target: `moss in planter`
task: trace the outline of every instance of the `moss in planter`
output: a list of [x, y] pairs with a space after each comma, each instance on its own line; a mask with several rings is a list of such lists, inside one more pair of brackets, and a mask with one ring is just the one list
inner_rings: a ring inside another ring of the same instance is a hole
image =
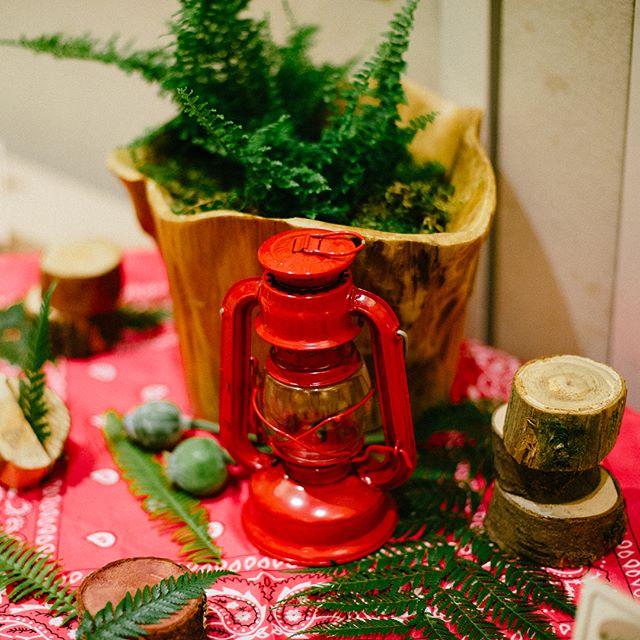
[[354, 226], [401, 233], [414, 233], [418, 231], [425, 233], [433, 233], [445, 231], [450, 218], [448, 207], [454, 191], [453, 187], [446, 177], [444, 167], [438, 163], [428, 163], [417, 170], [413, 168], [407, 173], [400, 173], [399, 178], [385, 190], [382, 196], [378, 195], [367, 200], [355, 215], [353, 221]]
[[[94, 60], [114, 65], [158, 85], [161, 93], [171, 95], [179, 109], [174, 119], [133, 146], [151, 146], [151, 152], [142, 154], [140, 170], [169, 189], [176, 200], [176, 212], [198, 211], [202, 208], [229, 208], [276, 217], [294, 215], [344, 224], [367, 224], [397, 231], [442, 230], [447, 219], [439, 213], [451, 188], [441, 189], [443, 175], [428, 169], [419, 180], [398, 188], [402, 168], [410, 163], [407, 147], [417, 132], [427, 126], [435, 114], [424, 114], [404, 126], [400, 124], [397, 106], [407, 101], [400, 79], [406, 65], [404, 60], [418, 0], [407, 0], [393, 18], [375, 53], [348, 79], [350, 65], [314, 65], [309, 54], [316, 27], [297, 25], [291, 17], [291, 35], [283, 46], [272, 41], [267, 20], [255, 20], [245, 13], [250, 0], [181, 0], [181, 7], [169, 25], [170, 45], [136, 52], [112, 39], [103, 44], [89, 37], [69, 38], [59, 35], [5, 42], [62, 57]], [[385, 194], [379, 208], [370, 201]], [[435, 214], [439, 222], [422, 224]]]

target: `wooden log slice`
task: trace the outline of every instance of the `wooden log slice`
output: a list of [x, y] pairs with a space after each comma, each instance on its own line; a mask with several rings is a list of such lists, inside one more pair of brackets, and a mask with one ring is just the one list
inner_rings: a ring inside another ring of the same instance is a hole
[[[77, 593], [78, 609], [80, 617], [87, 611], [93, 616], [110, 601], [114, 607], [128, 592], [132, 594], [148, 585], [154, 585], [164, 579], [172, 576], [176, 578], [188, 570], [184, 567], [168, 559], [153, 557], [139, 557], [117, 560], [93, 572], [84, 579]], [[157, 624], [142, 626], [146, 633], [144, 637], [150, 640], [202, 640], [206, 639], [205, 622], [206, 597], [202, 596], [187, 603], [183, 608]]]
[[492, 419], [492, 440], [494, 463], [497, 478], [503, 490], [541, 503], [563, 503], [573, 501], [584, 497], [593, 491], [598, 485], [600, 481], [600, 470], [599, 466], [580, 471], [543, 471], [530, 468], [518, 463], [509, 453], [506, 449], [503, 442], [503, 430], [507, 406], [505, 403], [493, 412]]
[[50, 435], [42, 445], [24, 416], [18, 402], [19, 392], [18, 380], [0, 375], [0, 483], [11, 488], [27, 488], [35, 485], [51, 471], [56, 462], [62, 455], [70, 427], [70, 419], [69, 412], [59, 396], [51, 389], [45, 390], [45, 399], [48, 409], [47, 420], [49, 425]]
[[52, 282], [57, 281], [57, 287], [52, 296], [51, 305], [66, 315], [87, 317], [114, 311], [119, 297], [122, 283], [122, 274], [121, 267], [122, 253], [119, 247], [109, 241], [97, 239], [53, 245], [43, 252], [40, 265], [42, 290], [47, 291]]
[[583, 357], [572, 355], [562, 355], [529, 361], [515, 373], [504, 425], [504, 446], [517, 462], [532, 468], [548, 471], [573, 471], [589, 469], [598, 465], [612, 448], [618, 435], [626, 398], [626, 386], [621, 377], [610, 367]]
[[[121, 333], [121, 323], [117, 310], [89, 316], [70, 315], [50, 306], [49, 321], [49, 330], [51, 349], [53, 356], [63, 356], [71, 358], [85, 358], [105, 351], [116, 345]], [[23, 301], [25, 312], [29, 318], [35, 319], [39, 313], [42, 300], [40, 286], [35, 286], [28, 291]]]
[[563, 504], [545, 504], [532, 501], [503, 490], [499, 482], [495, 483], [485, 522], [485, 526], [491, 539], [505, 551], [543, 566], [564, 567], [575, 567], [589, 564], [611, 551], [623, 538], [626, 527], [624, 500], [617, 484], [609, 473], [601, 467], [601, 480], [597, 488], [583, 499]]

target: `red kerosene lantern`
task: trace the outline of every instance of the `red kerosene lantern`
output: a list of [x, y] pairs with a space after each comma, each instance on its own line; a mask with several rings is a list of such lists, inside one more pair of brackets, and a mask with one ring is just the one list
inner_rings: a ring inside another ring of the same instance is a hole
[[[380, 297], [354, 286], [349, 268], [365, 241], [359, 234], [310, 229], [286, 231], [267, 240], [257, 251], [264, 275], [239, 281], [227, 292], [222, 309], [221, 349], [220, 438], [236, 461], [252, 470], [248, 498], [242, 513], [243, 526], [252, 542], [266, 554], [300, 564], [317, 565], [349, 561], [374, 551], [389, 538], [397, 521], [396, 505], [385, 491], [407, 480], [415, 467], [415, 446], [404, 362], [403, 338], [393, 311]], [[369, 326], [377, 386], [372, 386], [368, 371], [353, 341], [363, 327], [363, 319]], [[257, 306], [254, 322], [256, 334], [271, 346], [263, 370], [251, 355], [251, 323]], [[386, 444], [363, 447], [365, 432], [380, 425], [371, 423], [380, 414]], [[261, 433], [274, 454], [258, 451], [248, 439], [251, 432]], [[374, 403], [378, 394], [379, 414]]]

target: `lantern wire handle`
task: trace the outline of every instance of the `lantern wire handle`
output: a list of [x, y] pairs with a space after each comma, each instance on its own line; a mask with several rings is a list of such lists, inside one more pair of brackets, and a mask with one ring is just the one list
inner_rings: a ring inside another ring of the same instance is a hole
[[[338, 231], [334, 232], [319, 234], [319, 233], [307, 235], [301, 238], [295, 238], [291, 253], [300, 253], [311, 254], [329, 257], [340, 257], [349, 256], [359, 252], [365, 245], [365, 240], [363, 236], [355, 232], [347, 232]], [[339, 238], [346, 238], [352, 241], [353, 246], [344, 251], [325, 251], [320, 248], [323, 240], [330, 239], [337, 239]], [[317, 241], [317, 247], [311, 247], [311, 240]]]

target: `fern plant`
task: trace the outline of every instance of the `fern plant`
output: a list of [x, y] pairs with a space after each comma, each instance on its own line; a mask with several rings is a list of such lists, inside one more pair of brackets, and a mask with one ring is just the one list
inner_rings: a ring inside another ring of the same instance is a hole
[[400, 514], [400, 520], [392, 541], [370, 556], [344, 565], [312, 569], [322, 581], [279, 602], [278, 606], [291, 605], [315, 608], [319, 622], [305, 633], [334, 638], [423, 638], [484, 640], [518, 632], [525, 638], [555, 640], [556, 636], [541, 608], [548, 607], [572, 617], [575, 609], [560, 582], [541, 568], [521, 562], [505, 554], [479, 529], [470, 525], [481, 499], [486, 482], [479, 482], [478, 473], [491, 471], [485, 460], [491, 458], [489, 431], [492, 403], [467, 403], [431, 409], [416, 423], [416, 434], [420, 443], [416, 473], [409, 482], [395, 492]]
[[23, 543], [0, 530], [0, 589], [11, 587], [7, 594], [11, 602], [15, 602], [28, 597], [40, 598], [50, 605], [52, 613], [56, 615], [64, 616], [63, 624], [76, 617], [74, 594], [67, 586], [62, 575], [62, 569], [55, 561], [45, 554], [38, 551], [33, 547]]
[[[405, 0], [372, 57], [349, 79], [350, 62], [341, 66], [312, 63], [309, 54], [316, 28], [292, 22], [290, 38], [281, 46], [272, 39], [267, 21], [252, 19], [245, 14], [250, 0], [181, 0], [181, 7], [169, 25], [171, 45], [137, 51], [113, 38], [104, 43], [89, 36], [72, 38], [60, 34], [0, 41], [60, 57], [102, 62], [139, 75], [173, 98], [179, 110], [174, 119], [133, 143], [132, 153], [141, 171], [165, 186], [174, 195], [174, 211], [181, 213], [214, 208], [232, 208], [268, 216], [298, 215], [344, 224], [359, 224], [390, 231], [433, 232], [445, 230], [452, 188], [439, 165], [415, 166], [406, 146], [434, 117], [426, 113], [404, 126], [400, 125], [397, 105], [407, 102], [401, 80], [418, 0]], [[387, 190], [398, 181], [405, 185], [410, 197], [395, 198]], [[405, 183], [408, 172], [414, 177]]]
[[46, 362], [51, 359], [48, 322], [51, 298], [55, 288], [55, 282], [44, 295], [38, 317], [35, 326], [29, 335], [29, 346], [27, 356], [19, 382], [19, 394], [18, 401], [23, 414], [40, 442], [44, 444], [51, 433], [47, 418], [48, 407], [45, 400], [46, 378], [43, 368]]
[[157, 584], [138, 589], [132, 596], [129, 592], [115, 606], [110, 602], [93, 616], [86, 611], [76, 632], [77, 640], [123, 640], [147, 635], [142, 625], [156, 624], [169, 617], [193, 599], [201, 597], [207, 588], [222, 576], [231, 574], [227, 571], [200, 571], [181, 574], [177, 579], [171, 576], [162, 580]]
[[129, 484], [131, 492], [142, 499], [142, 506], [152, 519], [157, 520], [163, 530], [170, 531], [174, 540], [181, 545], [180, 553], [194, 563], [220, 563], [221, 549], [212, 540], [208, 532], [209, 521], [207, 512], [198, 501], [188, 494], [172, 487], [169, 483], [160, 464], [155, 460], [153, 455], [139, 448], [127, 438], [119, 417], [113, 412], [109, 411], [103, 433], [108, 447], [115, 461]]

